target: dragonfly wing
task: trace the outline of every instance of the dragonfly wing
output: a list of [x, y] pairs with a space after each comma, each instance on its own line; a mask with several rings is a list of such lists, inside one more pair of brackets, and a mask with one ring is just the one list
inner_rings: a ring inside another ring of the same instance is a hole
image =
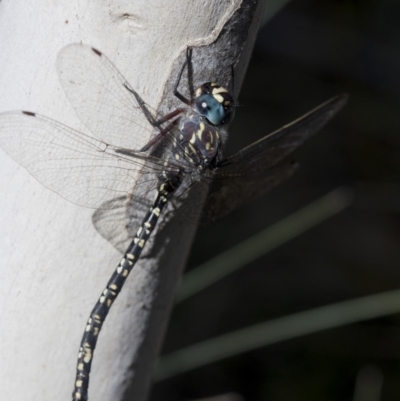
[[309, 138], [317, 132], [347, 103], [348, 95], [339, 95], [329, 100], [291, 123], [268, 135], [244, 149], [222, 162], [223, 166], [223, 174], [232, 174], [239, 173], [245, 175], [261, 172], [276, 164], [288, 155]]
[[203, 211], [202, 222], [212, 221], [227, 214], [243, 204], [257, 198], [293, 174], [298, 165], [283, 159], [309, 138], [321, 129], [347, 102], [347, 95], [339, 95], [329, 100], [293, 122], [270, 134], [249, 146], [222, 162], [222, 167], [217, 170], [209, 192], [207, 202]]
[[149, 133], [155, 130], [147, 120], [133, 95], [127, 88], [132, 89], [127, 81], [109, 59], [103, 54], [92, 47], [81, 44], [72, 44], [63, 48], [60, 52], [57, 59], [57, 69], [62, 86], [77, 115], [92, 133], [97, 137], [111, 144], [118, 145], [124, 148], [139, 150], [149, 141]]
[[140, 221], [144, 218], [145, 213], [148, 212], [152, 201], [134, 196], [119, 197], [107, 202], [99, 209], [95, 211], [92, 217], [92, 221], [94, 226], [101, 236], [111, 243], [122, 255], [125, 252], [129, 244], [133, 239], [140, 225]]
[[250, 202], [264, 194], [292, 175], [299, 165], [291, 161], [286, 160], [264, 170], [262, 175], [258, 174], [242, 175], [233, 176], [219, 177], [212, 182], [208, 196], [202, 213], [201, 224], [207, 224], [220, 218], [228, 214], [243, 204]]
[[[128, 154], [121, 153], [121, 150], [41, 115], [29, 112], [14, 111], [0, 114], [0, 145], [8, 155], [24, 167], [41, 183], [72, 203], [91, 208], [99, 208], [107, 201], [131, 192], [138, 180], [139, 175], [154, 173], [162, 170], [164, 164], [161, 160], [144, 155], [140, 152], [136, 154], [132, 151]], [[149, 176], [141, 185], [155, 186], [157, 181], [151, 181]]]

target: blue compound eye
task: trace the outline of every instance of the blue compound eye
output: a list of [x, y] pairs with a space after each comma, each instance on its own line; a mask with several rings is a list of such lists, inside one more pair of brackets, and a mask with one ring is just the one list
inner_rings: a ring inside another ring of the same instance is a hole
[[218, 102], [212, 95], [208, 94], [204, 94], [195, 99], [195, 106], [198, 113], [203, 116], [207, 118], [211, 123], [215, 125], [219, 125], [223, 123], [226, 117], [224, 108], [221, 103]]
[[226, 125], [230, 123], [234, 115], [235, 107], [235, 102], [233, 98], [226, 89], [215, 83], [207, 82], [196, 89], [196, 97], [194, 101], [194, 105], [197, 112], [208, 120], [212, 124], [218, 126]]

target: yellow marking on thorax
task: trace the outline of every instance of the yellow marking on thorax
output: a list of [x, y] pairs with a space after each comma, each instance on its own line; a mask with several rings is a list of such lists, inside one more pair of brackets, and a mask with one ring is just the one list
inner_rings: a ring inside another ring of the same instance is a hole
[[226, 93], [228, 92], [226, 88], [222, 87], [217, 87], [219, 88], [214, 88], [212, 91], [212, 95], [214, 95], [220, 93]]
[[224, 100], [223, 96], [222, 96], [218, 94], [213, 94], [213, 96], [219, 103], [223, 103], [224, 101]]
[[189, 142], [192, 144], [195, 144], [196, 142], [196, 135], [193, 133], [191, 137]]

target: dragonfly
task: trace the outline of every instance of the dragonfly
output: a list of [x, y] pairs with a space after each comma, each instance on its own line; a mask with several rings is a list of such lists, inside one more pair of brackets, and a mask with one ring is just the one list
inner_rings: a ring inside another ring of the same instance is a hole
[[[61, 50], [58, 56], [57, 67], [62, 86], [77, 115], [94, 136], [90, 136], [49, 118], [30, 111], [8, 111], [0, 114], [0, 145], [7, 154], [22, 166], [43, 185], [74, 204], [95, 209], [98, 223], [118, 214], [107, 215], [106, 211], [124, 208], [128, 211], [123, 218], [134, 214], [135, 207], [148, 203], [149, 192], [155, 195], [140, 224], [132, 217], [130, 225], [137, 224], [137, 228], [131, 236], [129, 245], [123, 251], [123, 256], [90, 313], [79, 348], [72, 401], [87, 401], [91, 366], [98, 337], [110, 309], [167, 206], [175, 201], [182, 202], [181, 212], [190, 219], [198, 220], [202, 223], [213, 221], [261, 195], [292, 175], [298, 166], [286, 157], [295, 149], [325, 125], [346, 103], [347, 95], [339, 95], [327, 101], [305, 115], [227, 158], [223, 158], [223, 149], [227, 136], [227, 127], [233, 119], [236, 103], [234, 96], [224, 87], [212, 82], [203, 83], [187, 98], [179, 90], [182, 75], [191, 61], [192, 49], [188, 47], [185, 60], [178, 73], [173, 92], [183, 105], [165, 115], [160, 115], [145, 102], [108, 58], [98, 50], [85, 44], [71, 44]], [[207, 194], [204, 208], [189, 196], [190, 192]], [[148, 141], [141, 132], [150, 129], [152, 136]]]

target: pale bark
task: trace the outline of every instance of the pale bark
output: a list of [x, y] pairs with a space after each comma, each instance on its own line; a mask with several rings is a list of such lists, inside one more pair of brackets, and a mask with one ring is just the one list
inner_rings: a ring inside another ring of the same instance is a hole
[[[193, 65], [195, 85], [213, 79], [226, 86], [230, 76], [230, 65], [242, 54], [236, 72], [236, 90], [240, 86], [265, 5], [265, 1], [215, 0], [206, 1], [190, 0], [118, 1], [68, 2], [3, 0], [0, 4], [0, 111], [24, 109], [41, 113], [87, 133], [86, 129], [78, 119], [60, 87], [55, 67], [56, 54], [65, 45], [75, 42], [88, 43], [105, 53], [147, 102], [155, 107], [163, 100], [161, 108], [165, 110], [177, 104], [170, 91], [188, 44], [194, 47]], [[119, 253], [94, 230], [91, 220], [92, 210], [80, 208], [66, 201], [42, 186], [0, 149], [0, 253], [0, 382], [2, 399], [17, 401], [36, 400], [68, 400], [72, 391], [78, 345], [89, 313], [120, 258]], [[93, 362], [89, 398], [97, 401], [120, 400], [129, 380], [133, 378], [130, 393], [135, 401], [145, 399], [180, 275], [188, 253], [195, 229], [176, 220], [155, 239], [149, 258], [138, 263], [104, 325]]]

